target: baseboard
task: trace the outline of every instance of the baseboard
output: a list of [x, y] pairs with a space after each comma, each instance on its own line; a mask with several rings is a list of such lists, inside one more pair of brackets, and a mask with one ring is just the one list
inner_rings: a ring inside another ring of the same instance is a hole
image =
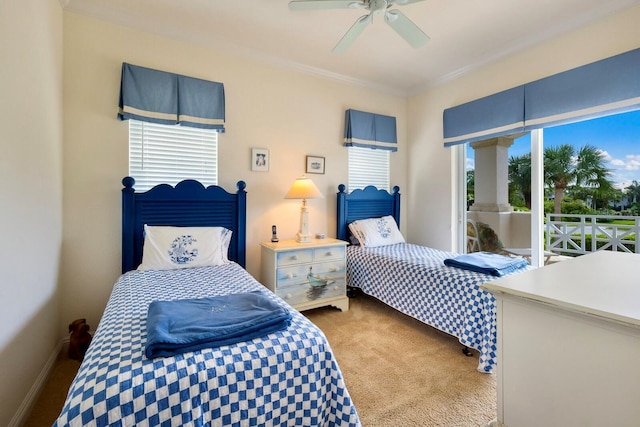
[[49, 357], [46, 363], [15, 414], [7, 427], [19, 427], [23, 425], [30, 413], [33, 406], [37, 400], [47, 380], [64, 345], [69, 342], [69, 337], [64, 337], [56, 346], [53, 352]]

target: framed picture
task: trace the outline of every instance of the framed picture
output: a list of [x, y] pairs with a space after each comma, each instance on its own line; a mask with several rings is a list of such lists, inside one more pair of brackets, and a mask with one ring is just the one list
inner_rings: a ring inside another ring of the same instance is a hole
[[269, 164], [270, 160], [269, 155], [269, 150], [261, 148], [252, 148], [251, 157], [251, 171], [259, 171], [264, 172], [269, 171]]
[[325, 157], [313, 156], [306, 156], [306, 173], [323, 174], [325, 173]]

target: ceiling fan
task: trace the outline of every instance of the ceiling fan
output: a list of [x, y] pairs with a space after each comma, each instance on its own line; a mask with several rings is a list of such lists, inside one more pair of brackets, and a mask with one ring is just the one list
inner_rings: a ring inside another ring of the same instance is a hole
[[386, 23], [414, 48], [422, 47], [429, 41], [429, 37], [413, 22], [399, 10], [390, 8], [396, 5], [400, 6], [418, 2], [424, 0], [293, 0], [288, 3], [291, 11], [327, 9], [360, 9], [369, 11], [369, 13], [358, 18], [352, 26], [333, 49], [333, 53], [344, 53], [367, 26], [373, 21], [373, 17], [383, 15]]

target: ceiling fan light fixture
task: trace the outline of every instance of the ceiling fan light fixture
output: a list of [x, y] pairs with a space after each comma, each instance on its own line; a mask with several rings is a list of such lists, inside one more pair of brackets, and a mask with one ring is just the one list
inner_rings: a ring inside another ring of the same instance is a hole
[[292, 10], [347, 9], [362, 9], [367, 10], [368, 14], [360, 17], [356, 21], [333, 49], [333, 53], [343, 53], [352, 45], [355, 40], [373, 20], [374, 16], [383, 16], [386, 23], [410, 45], [414, 48], [422, 47], [429, 41], [429, 37], [412, 21], [397, 9], [389, 10], [393, 5], [404, 5], [419, 2], [425, 0], [291, 0], [288, 7]]
[[379, 15], [385, 13], [389, 5], [388, 4], [387, 0], [370, 0], [369, 3], [369, 8], [372, 14], [375, 15]]

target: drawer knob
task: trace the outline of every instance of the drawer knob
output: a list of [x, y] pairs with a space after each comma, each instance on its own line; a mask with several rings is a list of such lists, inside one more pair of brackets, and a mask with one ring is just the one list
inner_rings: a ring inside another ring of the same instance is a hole
[[333, 256], [333, 252], [332, 251], [328, 251], [330, 252], [327, 252], [327, 256]]
[[286, 279], [292, 279], [297, 277], [297, 275], [293, 273], [288, 273], [286, 277], [288, 278]]
[[291, 258], [291, 260], [298, 260], [298, 255], [292, 255]]
[[331, 267], [330, 270], [332, 272], [337, 272], [338, 270], [338, 268], [336, 267]]
[[290, 294], [286, 294], [285, 297], [285, 299], [291, 299], [292, 295]]

